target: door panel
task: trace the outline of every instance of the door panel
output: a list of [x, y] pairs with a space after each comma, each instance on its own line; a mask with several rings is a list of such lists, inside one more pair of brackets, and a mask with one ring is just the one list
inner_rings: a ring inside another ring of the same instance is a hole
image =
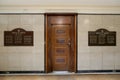
[[[56, 24], [51, 26], [52, 30], [52, 36], [51, 34], [52, 44], [51, 42], [52, 46], [51, 44], [52, 48], [52, 52], [51, 56], [52, 54], [52, 59], [53, 71], [67, 71], [68, 70], [69, 58], [69, 46], [67, 45], [69, 40], [70, 40], [69, 30], [70, 26], [68, 25], [63, 25], [57, 24], [59, 25]], [[58, 55], [58, 51], [57, 53], [55, 52], [57, 47], [58, 48], [60, 53], [60, 49], [59, 48], [60, 48], [64, 49], [64, 53]]]
[[76, 20], [76, 15], [53, 15], [55, 16], [47, 14], [46, 17], [46, 72], [59, 71], [66, 71], [75, 72], [76, 70], [76, 22], [75, 18]]

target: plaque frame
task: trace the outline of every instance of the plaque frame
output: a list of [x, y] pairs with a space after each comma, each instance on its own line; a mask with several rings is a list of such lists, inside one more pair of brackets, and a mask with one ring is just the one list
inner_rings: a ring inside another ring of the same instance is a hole
[[114, 31], [108, 31], [107, 29], [101, 28], [99, 29], [98, 29], [95, 31], [88, 31], [88, 46], [116, 46], [116, 32]]
[[21, 28], [16, 28], [11, 31], [4, 31], [4, 46], [33, 46], [33, 43], [34, 39], [33, 41], [34, 36], [33, 35], [33, 31], [27, 31]]

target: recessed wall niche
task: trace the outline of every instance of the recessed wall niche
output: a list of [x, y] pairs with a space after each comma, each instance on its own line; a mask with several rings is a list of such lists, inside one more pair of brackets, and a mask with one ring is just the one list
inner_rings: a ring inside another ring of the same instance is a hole
[[102, 29], [99, 29], [95, 31], [89, 31], [88, 33], [88, 37], [89, 41], [88, 39], [88, 45], [91, 46], [116, 46], [116, 32], [114, 31], [109, 31], [106, 29], [100, 28]]
[[33, 46], [33, 31], [27, 31], [21, 28], [15, 28], [17, 29], [13, 29], [12, 31], [4, 31], [4, 46]]

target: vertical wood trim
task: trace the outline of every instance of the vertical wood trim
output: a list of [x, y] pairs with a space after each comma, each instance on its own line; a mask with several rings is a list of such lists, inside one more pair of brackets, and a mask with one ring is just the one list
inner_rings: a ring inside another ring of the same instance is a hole
[[77, 42], [76, 38], [77, 40], [77, 30], [76, 32], [77, 28], [76, 29], [77, 25], [77, 22], [76, 24], [77, 20], [77, 15], [75, 15], [75, 21], [74, 19], [75, 23], [74, 21], [75, 25], [75, 44], [74, 48], [75, 52], [74, 51], [75, 57], [75, 62], [73, 63], [75, 63], [74, 67], [75, 65], [74, 72], [76, 72], [77, 62], [76, 64], [77, 60], [76, 61], [77, 57], [76, 59], [77, 55], [77, 50], [76, 52], [77, 48], [76, 46], [77, 44], [76, 40]]
[[48, 33], [47, 28], [47, 15], [45, 13], [45, 20], [46, 18], [45, 23], [45, 30], [46, 28], [45, 32], [46, 30], [45, 34], [46, 33], [45, 37], [46, 37], [45, 41], [46, 39], [45, 43], [46, 47], [46, 51], [45, 56], [46, 54], [45, 61], [46, 59], [45, 67], [45, 71], [48, 72], [48, 70], [47, 66], [48, 66], [47, 64], [48, 62], [47, 63], [48, 59], [47, 55], [48, 57], [47, 51], [48, 53], [48, 47], [47, 40], [48, 42], [47, 35], [47, 31]]

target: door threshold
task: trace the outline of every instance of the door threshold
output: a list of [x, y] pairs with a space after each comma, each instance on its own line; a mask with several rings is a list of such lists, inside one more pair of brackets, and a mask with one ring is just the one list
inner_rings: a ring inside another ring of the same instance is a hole
[[51, 73], [69, 73], [71, 72], [65, 71], [54, 71]]
[[49, 74], [51, 74], [64, 75], [70, 74], [74, 74], [74, 72], [64, 71], [53, 71], [53, 72]]

